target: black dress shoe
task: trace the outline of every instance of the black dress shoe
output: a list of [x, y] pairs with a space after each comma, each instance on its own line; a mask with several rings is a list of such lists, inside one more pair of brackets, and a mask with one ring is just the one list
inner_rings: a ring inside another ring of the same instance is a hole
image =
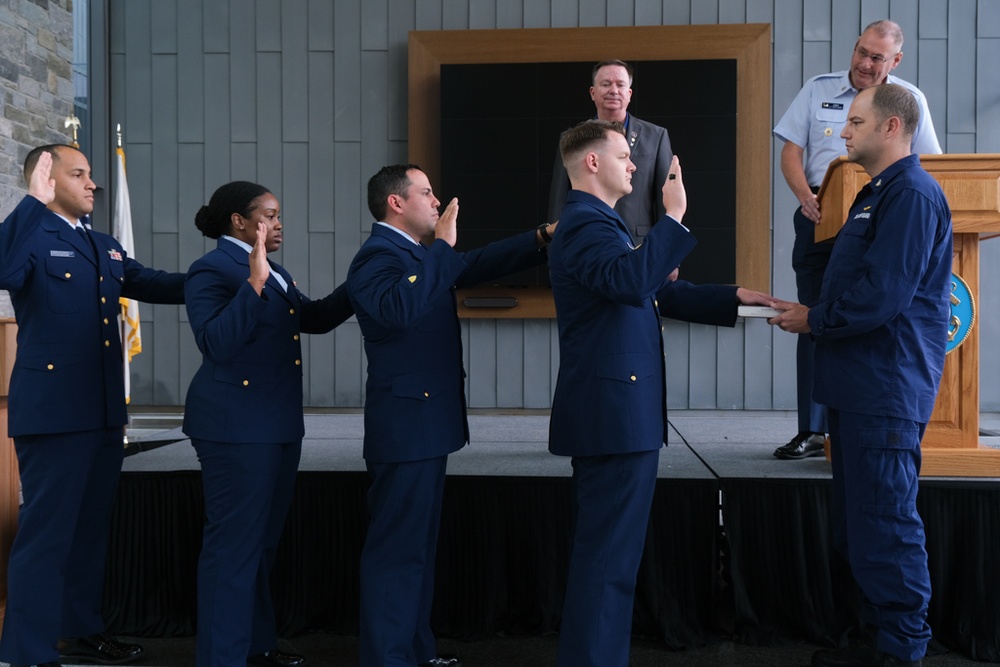
[[870, 647], [849, 647], [851, 648], [818, 651], [813, 654], [811, 663], [812, 667], [922, 667], [922, 660], [910, 661], [903, 660], [892, 655]]
[[457, 655], [449, 654], [441, 654], [425, 662], [419, 663], [417, 667], [461, 667], [461, 661]]
[[144, 652], [140, 645], [120, 642], [106, 634], [102, 633], [94, 635], [67, 640], [61, 640], [58, 646], [61, 660], [82, 661], [88, 663], [113, 665], [129, 663], [139, 658]]
[[791, 441], [775, 450], [773, 454], [776, 458], [785, 460], [790, 459], [798, 459], [815, 456], [822, 455], [824, 451], [825, 435], [816, 433], [804, 432], [799, 432]]
[[248, 665], [257, 665], [265, 667], [300, 667], [306, 664], [306, 660], [303, 656], [286, 653], [275, 649], [255, 655], [249, 657], [247, 661]]

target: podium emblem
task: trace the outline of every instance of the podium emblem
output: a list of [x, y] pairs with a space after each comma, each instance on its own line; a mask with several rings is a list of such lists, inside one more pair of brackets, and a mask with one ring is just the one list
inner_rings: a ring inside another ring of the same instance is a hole
[[948, 325], [948, 338], [946, 353], [950, 353], [962, 345], [971, 333], [976, 321], [976, 307], [972, 293], [966, 282], [957, 273], [952, 273], [950, 300], [950, 313]]

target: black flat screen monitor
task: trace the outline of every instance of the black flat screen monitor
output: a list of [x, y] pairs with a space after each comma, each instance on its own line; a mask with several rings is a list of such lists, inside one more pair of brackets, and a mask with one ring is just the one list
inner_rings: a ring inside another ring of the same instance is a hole
[[[460, 202], [458, 250], [469, 250], [547, 222], [550, 183], [561, 132], [594, 114], [594, 106], [588, 94], [592, 63], [555, 62], [551, 63], [471, 64], [441, 64], [441, 175], [435, 191], [444, 204], [456, 195]], [[697, 283], [736, 283], [736, 60], [636, 61], [630, 112], [639, 118], [667, 128], [674, 153], [680, 157], [688, 198], [688, 208], [683, 222], [698, 239], [698, 244], [681, 266], [681, 277]], [[496, 285], [523, 287], [549, 286], [547, 267], [543, 266], [501, 278]]]

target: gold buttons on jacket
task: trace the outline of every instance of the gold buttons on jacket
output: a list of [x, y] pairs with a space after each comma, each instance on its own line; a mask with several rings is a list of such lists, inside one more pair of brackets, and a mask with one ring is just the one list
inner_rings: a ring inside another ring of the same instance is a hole
[[634, 374], [630, 376], [631, 381], [635, 382], [637, 379], [637, 378]]
[[102, 296], [100, 300], [101, 303], [104, 304], [106, 303], [106, 297], [104, 297]]
[[103, 282], [104, 281], [104, 277], [102, 276], [99, 277], [99, 282]]
[[290, 314], [294, 315], [295, 314], [295, 310], [296, 309], [292, 308], [289, 310]]
[[67, 272], [63, 275], [66, 279], [70, 279], [72, 276], [73, 275], [69, 272]]
[[109, 340], [106, 340], [104, 341], [105, 347], [110, 347], [110, 342]]
[[249, 381], [245, 379], [242, 383], [244, 387], [249, 386]]
[[295, 363], [296, 366], [300, 366], [301, 365], [301, 361], [300, 359], [296, 359], [294, 363]]
[[429, 398], [429, 393], [425, 391], [424, 394], [425, 398]]
[[51, 363], [50, 363], [46, 365], [47, 370], [52, 370], [54, 369], [54, 365]]
[[104, 325], [108, 325], [109, 323], [109, 321], [107, 317], [103, 318], [103, 323]]
[[293, 340], [297, 341], [300, 340], [300, 336], [298, 334], [294, 334], [296, 335], [293, 335]]

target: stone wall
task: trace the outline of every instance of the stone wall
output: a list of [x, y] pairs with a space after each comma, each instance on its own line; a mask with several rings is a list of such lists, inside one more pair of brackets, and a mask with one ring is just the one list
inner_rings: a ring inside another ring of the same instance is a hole
[[[0, 215], [5, 216], [25, 194], [25, 186], [21, 172], [24, 157], [32, 147], [48, 143], [65, 143], [71, 140], [63, 122], [73, 109], [73, 88], [71, 70], [73, 51], [73, 0], [6, 0], [0, 3], [0, 114]], [[12, 316], [6, 294], [0, 291], [0, 317]]]

